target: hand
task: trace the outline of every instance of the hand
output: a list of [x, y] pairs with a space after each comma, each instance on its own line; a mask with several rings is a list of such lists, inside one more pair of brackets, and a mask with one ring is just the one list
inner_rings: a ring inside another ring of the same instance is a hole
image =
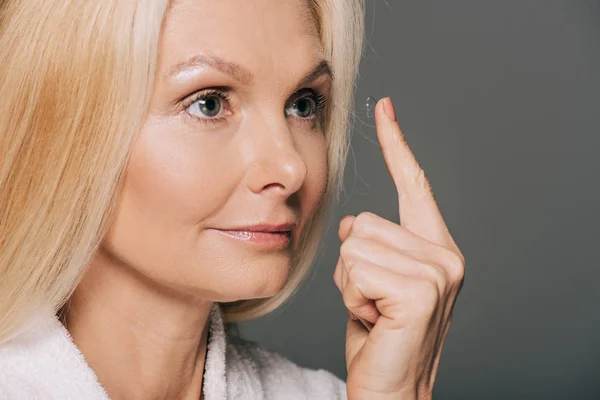
[[[346, 347], [347, 377], [346, 388], [349, 399], [430, 399], [443, 344], [449, 329], [453, 307], [464, 280], [465, 260], [449, 232], [436, 203], [428, 181], [406, 142], [396, 121], [391, 100], [383, 99], [378, 102], [375, 109], [377, 132], [385, 160], [398, 192], [401, 226], [371, 213], [363, 212], [356, 217], [347, 216], [340, 222], [339, 235], [341, 242], [340, 255], [334, 274], [335, 282], [351, 315], [347, 324]], [[351, 319], [353, 314], [358, 320]]]

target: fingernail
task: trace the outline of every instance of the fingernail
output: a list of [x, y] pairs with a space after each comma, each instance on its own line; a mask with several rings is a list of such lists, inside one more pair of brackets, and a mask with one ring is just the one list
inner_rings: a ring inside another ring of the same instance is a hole
[[349, 317], [353, 320], [358, 320], [358, 319], [352, 312], [348, 311]]
[[383, 100], [383, 107], [386, 114], [392, 121], [396, 121], [396, 119], [394, 107], [390, 98], [388, 97]]

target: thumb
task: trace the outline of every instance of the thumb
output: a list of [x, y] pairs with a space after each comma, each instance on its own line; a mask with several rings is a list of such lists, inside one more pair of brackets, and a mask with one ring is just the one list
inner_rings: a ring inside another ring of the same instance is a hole
[[344, 242], [350, 234], [353, 223], [356, 217], [351, 215], [347, 216], [345, 216], [340, 222], [338, 233], [338, 235], [340, 239], [340, 241]]

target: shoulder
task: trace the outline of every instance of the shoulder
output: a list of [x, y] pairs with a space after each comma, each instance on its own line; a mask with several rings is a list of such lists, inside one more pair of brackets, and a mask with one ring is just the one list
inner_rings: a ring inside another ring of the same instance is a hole
[[275, 399], [284, 398], [292, 400], [299, 399], [347, 399], [345, 382], [329, 371], [322, 369], [312, 369], [302, 367], [285, 357], [264, 347], [257, 342], [236, 337], [232, 337], [228, 341], [227, 354], [228, 385], [236, 383], [230, 381], [235, 379], [242, 390], [252, 385], [251, 380], [254, 379], [261, 387], [253, 389], [262, 391], [261, 396], [266, 399]]
[[107, 396], [103, 388], [99, 385], [93, 372], [87, 365], [81, 354], [71, 341], [67, 331], [54, 316], [48, 316], [42, 319], [30, 330], [9, 341], [0, 344], [0, 399], [53, 399], [80, 398], [106, 400]]

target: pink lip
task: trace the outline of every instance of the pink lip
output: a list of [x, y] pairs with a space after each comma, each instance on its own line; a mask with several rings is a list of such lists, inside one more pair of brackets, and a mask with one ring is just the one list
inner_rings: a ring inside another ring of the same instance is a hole
[[286, 232], [290, 231], [294, 228], [295, 224], [293, 223], [282, 223], [278, 224], [261, 224], [249, 226], [231, 227], [222, 230], [238, 231], [257, 232], [269, 232], [273, 233], [280, 232]]
[[271, 249], [282, 249], [288, 247], [291, 241], [291, 231], [262, 231], [240, 230], [223, 230], [217, 229], [217, 231], [235, 239], [260, 245], [261, 247], [265, 247]]

